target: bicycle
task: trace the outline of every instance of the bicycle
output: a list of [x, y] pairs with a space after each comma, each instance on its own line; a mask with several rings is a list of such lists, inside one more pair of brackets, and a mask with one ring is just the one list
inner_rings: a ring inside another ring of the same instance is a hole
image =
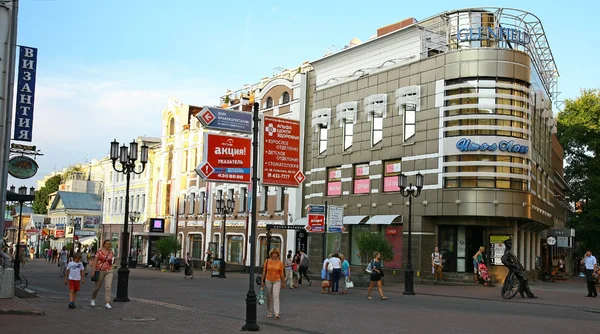
[[516, 276], [515, 276], [514, 272], [511, 271], [507, 276], [505, 280], [501, 290], [501, 294], [503, 299], [511, 299], [516, 296], [520, 289], [520, 283]]

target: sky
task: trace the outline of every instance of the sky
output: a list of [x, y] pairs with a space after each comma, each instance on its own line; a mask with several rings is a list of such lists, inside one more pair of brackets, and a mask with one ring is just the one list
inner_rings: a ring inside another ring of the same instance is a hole
[[[18, 44], [38, 48], [37, 80], [32, 144], [41, 149], [44, 156], [36, 158], [40, 167], [37, 175], [29, 180], [16, 180], [9, 176], [9, 186], [32, 185], [46, 174], [76, 164], [107, 156], [111, 140], [129, 142], [137, 136], [160, 136], [162, 110], [170, 96], [191, 105], [216, 105], [227, 89], [235, 90], [273, 74], [275, 67], [296, 68], [303, 62], [319, 59], [331, 45], [341, 50], [354, 36], [365, 42], [378, 28], [411, 17], [421, 20], [447, 10], [483, 6], [479, 1], [330, 1], [285, 1], [127, 0], [20, 0]], [[568, 6], [559, 1], [499, 1], [487, 5], [525, 10], [533, 13], [541, 20], [560, 74], [559, 84], [560, 100], [577, 97], [581, 88], [599, 88], [600, 68], [597, 61], [600, 38], [593, 32], [600, 30], [598, 15], [600, 2], [591, 0], [571, 0]], [[585, 22], [585, 28], [578, 28], [578, 22]]]

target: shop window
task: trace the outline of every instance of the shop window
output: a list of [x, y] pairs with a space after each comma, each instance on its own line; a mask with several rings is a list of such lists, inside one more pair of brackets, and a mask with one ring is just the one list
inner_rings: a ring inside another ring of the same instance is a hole
[[372, 229], [370, 225], [350, 225], [350, 236], [351, 240], [350, 244], [351, 252], [351, 258], [349, 259], [352, 265], [366, 265], [371, 258], [373, 254], [367, 254], [361, 253], [358, 247], [356, 240], [356, 236], [363, 232], [368, 232]]
[[319, 142], [319, 154], [325, 154], [327, 149], [327, 142], [328, 130], [326, 126], [320, 125], [319, 126], [318, 130], [319, 132], [319, 136], [318, 134]]
[[353, 183], [354, 194], [367, 194], [371, 191], [369, 175], [369, 164], [358, 164], [354, 166], [354, 179]]
[[328, 177], [327, 182], [327, 196], [340, 196], [342, 193], [342, 184], [341, 180], [342, 172], [341, 167], [337, 167], [333, 168], [329, 168], [327, 176]]
[[281, 238], [277, 236], [272, 236], [271, 238], [270, 245], [270, 249], [267, 249], [267, 237], [262, 235], [259, 239], [260, 248], [259, 253], [259, 263], [262, 265], [268, 257], [268, 253], [273, 249], [279, 249], [282, 257], [286, 255], [282, 252], [282, 250], [281, 246], [282, 244]]
[[243, 264], [244, 239], [244, 237], [239, 235], [228, 235], [226, 241], [227, 239], [227, 262], [237, 264]]
[[246, 212], [247, 206], [247, 188], [245, 187], [241, 187], [239, 191], [239, 201], [240, 205], [238, 207], [238, 212], [241, 213]]
[[402, 268], [402, 250], [403, 232], [402, 225], [393, 225], [389, 226], [384, 224], [381, 228], [381, 232], [392, 247], [392, 250], [394, 254], [394, 258], [390, 261], [385, 261], [385, 268], [389, 268], [396, 269]]
[[393, 160], [384, 162], [384, 175], [383, 184], [384, 182], [383, 191], [386, 192], [395, 192], [400, 191], [398, 184], [398, 176], [401, 172], [401, 160]]
[[200, 234], [193, 234], [191, 235], [190, 236], [190, 248], [191, 246], [190, 254], [193, 259], [203, 260], [203, 236]]

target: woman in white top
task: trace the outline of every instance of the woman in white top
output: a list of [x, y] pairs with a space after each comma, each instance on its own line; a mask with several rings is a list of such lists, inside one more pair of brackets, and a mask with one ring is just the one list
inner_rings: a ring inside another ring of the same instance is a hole
[[339, 290], [339, 281], [341, 274], [341, 261], [338, 254], [336, 253], [331, 257], [329, 261], [333, 269], [331, 273], [332, 289], [332, 294], [337, 295]]

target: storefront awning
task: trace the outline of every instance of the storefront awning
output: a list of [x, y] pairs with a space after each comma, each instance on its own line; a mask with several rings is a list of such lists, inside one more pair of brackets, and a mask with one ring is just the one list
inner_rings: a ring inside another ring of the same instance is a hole
[[370, 218], [365, 224], [384, 225], [389, 225], [393, 223], [402, 223], [402, 215], [375, 215]]
[[174, 233], [170, 233], [152, 232], [133, 232], [132, 235], [135, 236], [175, 236], [175, 234]]
[[94, 236], [90, 236], [92, 237], [88, 237], [80, 238], [78, 242], [83, 245], [90, 246], [92, 245], [97, 238]]
[[293, 223], [292, 225], [296, 225], [305, 226], [307, 225], [307, 218], [305, 217], [301, 217], [303, 218], [296, 219]]
[[343, 224], [346, 225], [356, 225], [362, 223], [363, 223], [370, 217], [366, 215], [363, 216], [359, 215], [357, 216], [344, 216], [343, 219]]

